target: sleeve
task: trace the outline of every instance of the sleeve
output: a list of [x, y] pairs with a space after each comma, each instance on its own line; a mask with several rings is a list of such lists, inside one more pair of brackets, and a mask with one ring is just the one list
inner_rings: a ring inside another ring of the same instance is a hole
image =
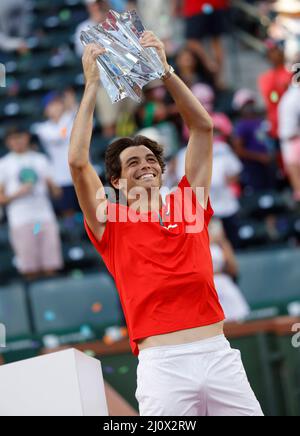
[[246, 135], [246, 131], [245, 126], [243, 122], [239, 122], [235, 125], [234, 130], [234, 136], [240, 138], [244, 139]]
[[279, 105], [278, 111], [279, 119], [279, 133], [282, 140], [288, 140], [294, 136], [299, 132], [300, 118], [300, 113], [297, 98], [292, 98], [289, 90], [283, 97]]
[[6, 179], [5, 172], [5, 167], [3, 161], [0, 161], [0, 185], [4, 186], [5, 184]]
[[183, 200], [182, 203], [183, 212], [183, 216], [186, 217], [189, 222], [193, 222], [191, 221], [188, 216], [190, 212], [186, 211], [192, 211], [193, 215], [196, 216], [200, 223], [202, 220], [202, 231], [204, 223], [207, 228], [214, 214], [211, 204], [210, 198], [209, 197], [207, 207], [205, 210], [200, 203], [194, 190], [191, 186], [186, 176], [184, 176], [178, 186], [180, 192]]
[[[105, 230], [101, 240], [98, 240], [90, 228], [87, 222], [86, 218], [84, 218], [84, 226], [87, 234], [91, 242], [97, 251], [99, 253], [111, 274], [114, 276], [114, 261], [113, 256], [115, 235], [115, 228], [114, 223], [108, 220], [106, 224]], [[110, 202], [109, 205], [113, 206]]]
[[41, 154], [40, 157], [40, 167], [41, 173], [43, 176], [44, 180], [47, 179], [53, 180], [53, 168], [51, 163], [49, 159], [45, 156]]
[[110, 229], [109, 221], [107, 222], [105, 230], [101, 240], [98, 240], [90, 228], [87, 222], [86, 218], [84, 218], [84, 224], [86, 232], [89, 238], [93, 245], [102, 257], [104, 255], [108, 248], [109, 234], [109, 227]]
[[242, 172], [243, 166], [241, 162], [238, 158], [233, 152], [229, 150], [226, 156], [225, 162], [226, 170], [226, 175], [229, 177], [235, 177], [239, 175]]

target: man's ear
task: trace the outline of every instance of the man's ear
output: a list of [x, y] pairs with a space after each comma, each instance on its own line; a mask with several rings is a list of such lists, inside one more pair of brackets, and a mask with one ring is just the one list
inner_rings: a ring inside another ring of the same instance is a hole
[[113, 178], [111, 179], [111, 183], [115, 189], [119, 190], [120, 191], [125, 190], [126, 192], [127, 188], [127, 180], [120, 177], [121, 178]]
[[112, 177], [111, 179], [111, 183], [114, 188], [116, 189], [120, 189], [119, 186], [119, 179]]
[[112, 178], [111, 181], [111, 183], [115, 189], [120, 190], [121, 188], [121, 183], [119, 178]]

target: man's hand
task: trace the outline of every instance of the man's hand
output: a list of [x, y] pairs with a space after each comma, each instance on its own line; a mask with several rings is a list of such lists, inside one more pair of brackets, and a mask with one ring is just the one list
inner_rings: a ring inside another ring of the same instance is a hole
[[169, 69], [169, 65], [167, 59], [165, 47], [163, 43], [153, 32], [147, 31], [143, 34], [143, 35], [140, 41], [142, 46], [145, 48], [151, 48], [151, 47], [156, 49], [161, 60], [164, 66], [166, 73]]
[[69, 164], [75, 188], [80, 206], [90, 229], [100, 242], [105, 230], [106, 224], [98, 221], [97, 213], [99, 205], [105, 201], [107, 206], [107, 200], [98, 200], [98, 192], [104, 189], [103, 185], [97, 173], [90, 163], [90, 147], [93, 129], [93, 120], [100, 77], [96, 59], [105, 53], [105, 49], [95, 44], [86, 46], [83, 57], [83, 65], [86, 83], [84, 94], [73, 126], [69, 151]]
[[0, 204], [4, 206], [8, 205], [14, 201], [24, 197], [28, 195], [32, 194], [34, 186], [30, 183], [24, 183], [16, 193], [10, 196], [5, 195], [4, 190], [4, 188], [0, 186]]
[[106, 51], [104, 48], [96, 44], [88, 44], [85, 48], [82, 60], [85, 79], [86, 84], [91, 84], [95, 83], [99, 85], [100, 79], [99, 69], [97, 63], [97, 58], [105, 53]]
[[22, 185], [22, 186], [14, 196], [14, 200], [15, 199], [21, 198], [30, 194], [34, 191], [33, 190], [34, 187], [32, 183], [26, 183]]

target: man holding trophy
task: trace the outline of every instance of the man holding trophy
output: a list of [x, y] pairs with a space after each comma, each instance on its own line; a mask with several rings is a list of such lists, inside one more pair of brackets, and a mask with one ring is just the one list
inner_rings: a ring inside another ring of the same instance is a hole
[[[126, 319], [132, 351], [139, 359], [136, 396], [141, 416], [262, 416], [261, 408], [248, 382], [239, 351], [232, 350], [223, 333], [224, 316], [213, 281], [213, 270], [209, 244], [208, 225], [213, 214], [209, 199], [212, 168], [213, 125], [210, 116], [168, 64], [163, 43], [151, 32], [141, 32], [138, 39], [128, 33], [135, 27], [125, 25], [122, 34], [112, 33], [119, 40], [110, 39], [107, 45], [86, 40], [83, 62], [85, 78], [85, 91], [73, 129], [69, 154], [69, 162], [78, 198], [84, 215], [87, 233], [115, 280]], [[155, 64], [161, 67], [159, 75], [174, 100], [181, 115], [190, 130], [190, 137], [186, 157], [186, 173], [176, 190], [163, 201], [160, 191], [165, 166], [162, 146], [147, 137], [121, 138], [109, 145], [106, 155], [106, 177], [117, 197], [116, 203], [108, 200], [102, 183], [89, 160], [96, 96], [99, 84], [99, 66], [102, 80], [114, 101], [123, 95], [139, 98], [144, 79], [149, 81], [160, 69]], [[128, 55], [125, 50], [125, 40], [131, 45]]]

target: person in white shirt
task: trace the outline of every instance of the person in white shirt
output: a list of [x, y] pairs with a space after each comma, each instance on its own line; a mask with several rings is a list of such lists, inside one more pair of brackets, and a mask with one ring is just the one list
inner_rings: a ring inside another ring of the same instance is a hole
[[298, 85], [292, 84], [282, 99], [279, 106], [279, 132], [283, 157], [285, 165], [293, 190], [295, 202], [300, 205], [300, 103], [299, 105], [300, 97], [300, 86]]
[[213, 219], [209, 228], [211, 244], [211, 249], [214, 271], [214, 280], [221, 304], [224, 310], [227, 322], [231, 321], [236, 322], [245, 320], [250, 315], [250, 308], [244, 296], [239, 288], [234, 281], [238, 274], [238, 267], [233, 249], [230, 243], [226, 238], [221, 221]]
[[73, 103], [69, 104], [69, 100], [72, 99], [72, 95], [67, 97], [68, 105], [66, 105], [66, 95], [61, 95], [55, 92], [52, 92], [45, 96], [43, 103], [45, 110], [46, 122], [38, 123], [33, 126], [32, 130], [38, 137], [44, 150], [50, 158], [53, 169], [53, 175], [55, 183], [62, 189], [63, 193], [62, 198], [55, 202], [55, 209], [59, 215], [68, 216], [73, 215], [78, 206], [77, 200], [68, 163], [68, 150], [72, 128], [78, 107], [75, 96], [73, 98]]
[[42, 154], [30, 149], [30, 133], [21, 129], [14, 128], [8, 131], [6, 137], [6, 143], [10, 151], [7, 155], [0, 160], [0, 205], [6, 206], [11, 242], [17, 258], [17, 267], [20, 273], [28, 279], [34, 279], [43, 275], [50, 276], [63, 267], [60, 239], [56, 217], [49, 196], [49, 190], [54, 197], [58, 197], [62, 193], [52, 179], [52, 170], [48, 159]]
[[[210, 194], [212, 206], [215, 212], [215, 216], [221, 219], [223, 223], [227, 237], [235, 248], [239, 248], [238, 228], [239, 226], [238, 214], [240, 207], [238, 200], [235, 195], [231, 186], [232, 183], [237, 183], [243, 167], [241, 162], [234, 153], [229, 145], [224, 142], [218, 141], [215, 140], [213, 150], [213, 169], [211, 190], [211, 194]], [[186, 149], [182, 149], [178, 154], [177, 159], [177, 179], [180, 180], [184, 174], [185, 169], [184, 166]]]

